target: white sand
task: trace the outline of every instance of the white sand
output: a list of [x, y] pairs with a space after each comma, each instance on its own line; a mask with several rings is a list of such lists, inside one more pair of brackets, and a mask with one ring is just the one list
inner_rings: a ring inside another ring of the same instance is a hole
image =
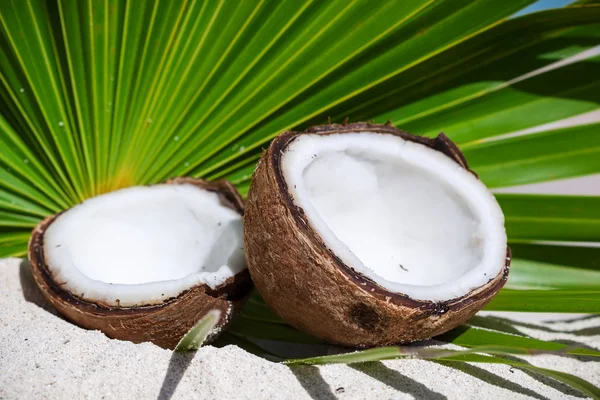
[[[206, 347], [194, 354], [173, 354], [151, 344], [135, 344], [109, 339], [99, 332], [81, 329], [56, 316], [51, 308], [45, 304], [27, 268], [22, 268], [18, 259], [0, 260], [0, 399], [78, 398], [91, 399], [165, 399], [215, 398], [220, 399], [445, 399], [513, 399], [528, 398], [570, 399], [583, 398], [579, 393], [557, 382], [500, 365], [458, 365], [454, 368], [423, 360], [397, 360], [348, 366], [340, 365], [290, 367], [265, 361], [234, 346], [222, 348]], [[513, 327], [531, 336], [545, 339], [575, 341], [594, 348], [600, 348], [600, 317], [581, 319], [572, 322], [556, 321], [557, 317], [546, 315], [525, 318], [521, 315], [502, 313], [501, 318], [508, 316], [518, 322]], [[600, 363], [555, 356], [523, 357], [535, 365], [572, 373], [600, 385]]]

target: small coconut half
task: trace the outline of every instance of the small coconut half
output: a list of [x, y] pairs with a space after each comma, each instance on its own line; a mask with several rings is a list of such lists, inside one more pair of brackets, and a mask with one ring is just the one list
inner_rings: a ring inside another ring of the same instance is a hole
[[391, 126], [358, 123], [314, 127], [303, 133], [286, 132], [275, 139], [262, 157], [252, 179], [244, 219], [244, 244], [250, 272], [256, 286], [266, 301], [286, 321], [299, 329], [334, 343], [360, 347], [409, 342], [429, 338], [452, 329], [475, 314], [501, 289], [507, 278], [510, 259], [502, 212], [494, 197], [469, 168], [460, 150], [443, 133], [434, 139], [415, 136]]
[[252, 287], [242, 247], [242, 218], [244, 210], [243, 200], [234, 187], [226, 181], [211, 182], [189, 178], [176, 178], [163, 184], [127, 188], [95, 197], [41, 222], [34, 230], [29, 245], [29, 257], [34, 278], [46, 298], [68, 319], [84, 328], [100, 330], [110, 337], [135, 342], [149, 341], [166, 348], [174, 348], [181, 338], [210, 310], [219, 310], [221, 317], [209, 340], [214, 339], [245, 301]]

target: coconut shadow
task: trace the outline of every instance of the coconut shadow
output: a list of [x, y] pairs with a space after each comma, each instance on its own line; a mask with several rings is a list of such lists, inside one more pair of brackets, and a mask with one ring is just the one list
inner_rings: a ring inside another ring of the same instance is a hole
[[30, 264], [28, 259], [23, 259], [19, 266], [19, 277], [23, 298], [28, 302], [32, 303], [50, 313], [62, 319], [62, 318], [56, 309], [45, 298], [36, 283], [33, 277]]

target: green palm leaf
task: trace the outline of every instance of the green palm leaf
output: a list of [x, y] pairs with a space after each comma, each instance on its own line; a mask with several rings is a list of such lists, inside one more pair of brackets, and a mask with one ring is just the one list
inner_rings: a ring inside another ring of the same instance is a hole
[[[372, 93], [374, 99], [352, 111], [364, 119], [372, 118], [383, 121], [390, 117], [394, 123], [409, 129], [433, 136], [442, 130], [462, 144], [571, 116], [597, 107], [593, 101], [571, 101], [569, 108], [564, 97], [579, 99], [580, 92], [593, 94], [593, 90], [580, 89], [591, 83], [584, 76], [568, 72], [589, 71], [590, 64], [580, 63], [530, 77], [531, 72], [548, 67], [552, 64], [598, 44], [597, 24], [599, 8], [575, 7], [566, 9], [551, 10], [508, 21], [439, 55], [428, 62], [418, 65], [404, 77], [400, 76], [391, 91], [383, 87]], [[532, 113], [532, 107], [544, 102], [545, 112]], [[564, 85], [557, 83], [558, 77], [565, 78]], [[550, 104], [552, 112], [546, 112]]]
[[[480, 174], [480, 178], [490, 187], [517, 185], [561, 178], [566, 178], [594, 173], [600, 171], [600, 148], [595, 141], [600, 124], [587, 125], [561, 129], [486, 143], [465, 149], [465, 155], [471, 162], [472, 167]], [[523, 174], [523, 170], [527, 170], [528, 174]]]
[[566, 245], [561, 245], [554, 243], [550, 243], [512, 242], [511, 247], [515, 255], [516, 253], [520, 259], [531, 261], [560, 265], [566, 265], [582, 269], [595, 270], [600, 270], [600, 247], [586, 247], [579, 244], [567, 243], [561, 243]]
[[584, 196], [521, 195], [517, 194], [497, 194], [496, 196], [504, 212], [507, 232], [511, 242], [538, 241], [563, 241], [600, 242], [600, 197]]
[[[600, 5], [593, 1], [579, 1], [574, 6], [508, 19], [511, 15], [534, 1], [456, 0], [354, 1], [202, 1], [190, 0], [143, 2], [124, 1], [4, 0], [0, 8], [0, 256], [24, 256], [30, 231], [41, 219], [73, 205], [90, 196], [131, 185], [154, 183], [179, 174], [230, 179], [245, 194], [260, 151], [279, 132], [344, 118], [388, 120], [409, 131], [429, 136], [443, 131], [462, 146], [472, 167], [491, 188], [600, 173], [600, 151], [596, 137], [600, 124], [527, 130], [539, 125], [597, 110], [600, 102], [599, 56], [584, 57], [580, 54], [600, 44]], [[600, 248], [589, 245], [600, 242], [600, 197], [516, 195], [498, 194], [514, 256], [509, 282], [487, 309], [524, 311], [597, 312], [600, 308]], [[447, 362], [500, 362], [535, 370], [598, 397], [597, 388], [574, 376], [478, 353], [519, 354], [542, 352], [598, 356], [597, 352], [478, 326], [476, 320], [439, 338], [471, 349], [461, 353], [427, 352], [415, 355]], [[269, 359], [278, 359], [250, 339], [265, 339], [314, 344], [321, 342], [283, 323], [259, 297], [255, 295], [221, 341], [237, 344]], [[295, 362], [310, 363], [378, 360], [404, 355], [397, 347]]]
[[527, 311], [536, 310], [540, 312], [563, 312], [586, 313], [598, 313], [600, 305], [600, 290], [587, 290], [583, 289], [571, 290], [516, 290], [504, 289], [486, 306], [485, 310], [508, 311]]

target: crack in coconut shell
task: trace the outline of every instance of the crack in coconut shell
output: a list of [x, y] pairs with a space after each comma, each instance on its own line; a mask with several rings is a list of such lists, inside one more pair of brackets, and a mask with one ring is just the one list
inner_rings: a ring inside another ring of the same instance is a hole
[[510, 261], [510, 249], [506, 248], [506, 259], [501, 261], [505, 267], [484, 285], [473, 290], [463, 296], [442, 301], [415, 300], [404, 294], [386, 290], [364, 274], [358, 272], [342, 261], [327, 245], [318, 233], [311, 227], [305, 211], [295, 204], [282, 172], [281, 163], [287, 147], [303, 133], [323, 135], [363, 132], [398, 136], [404, 140], [418, 143], [442, 153], [475, 176], [458, 147], [443, 132], [433, 139], [413, 135], [389, 125], [379, 125], [368, 123], [334, 124], [313, 127], [302, 133], [286, 132], [276, 138], [261, 158], [252, 178], [244, 219], [244, 244], [248, 266], [256, 287], [269, 305], [286, 321], [298, 329], [336, 344], [359, 347], [403, 343], [426, 339], [443, 333], [466, 321], [485, 305], [504, 285], [508, 276]]
[[[231, 277], [214, 289], [205, 284], [200, 284], [183, 291], [177, 296], [164, 299], [160, 304], [142, 305], [131, 307], [117, 307], [99, 302], [92, 302], [63, 289], [53, 278], [53, 274], [47, 265], [44, 253], [44, 233], [50, 225], [63, 211], [42, 221], [34, 230], [30, 239], [28, 253], [34, 279], [46, 299], [66, 318], [77, 325], [88, 329], [99, 330], [111, 338], [131, 341], [137, 343], [149, 341], [161, 347], [173, 349], [179, 341], [205, 314], [214, 309], [221, 311], [221, 317], [206, 342], [214, 340], [232, 320], [236, 313], [240, 311], [248, 298], [253, 286], [248, 269], [246, 269]], [[189, 184], [217, 194], [222, 205], [232, 209], [242, 216], [244, 212], [244, 201], [232, 184], [224, 180], [213, 182], [184, 177], [169, 179], [165, 184]]]

